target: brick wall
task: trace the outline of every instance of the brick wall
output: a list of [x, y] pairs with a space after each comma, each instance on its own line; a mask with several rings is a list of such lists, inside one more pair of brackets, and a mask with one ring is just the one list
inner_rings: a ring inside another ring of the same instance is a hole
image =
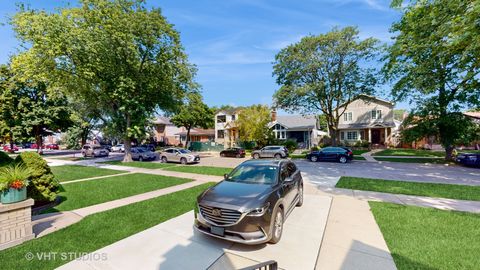
[[16, 203], [8, 204], [0, 204], [0, 250], [1, 250], [20, 244], [23, 242], [34, 238], [34, 235], [32, 231], [31, 216], [31, 207], [34, 201], [31, 199], [29, 199], [24, 201]]

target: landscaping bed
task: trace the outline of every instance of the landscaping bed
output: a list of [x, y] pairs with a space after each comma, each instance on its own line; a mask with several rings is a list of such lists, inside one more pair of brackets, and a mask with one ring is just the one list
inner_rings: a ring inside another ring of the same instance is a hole
[[222, 176], [231, 172], [233, 168], [218, 167], [204, 166], [192, 166], [186, 165], [188, 166], [177, 166], [165, 168], [164, 170], [169, 171], [181, 172], [198, 174], [209, 175]]
[[61, 203], [53, 208], [46, 211], [47, 212], [66, 211], [80, 208], [131, 196], [147, 192], [185, 183], [192, 180], [187, 179], [147, 174], [136, 173], [132, 174], [103, 178], [87, 181], [63, 184], [59, 196], [61, 196]]
[[162, 169], [164, 168], [176, 166], [175, 164], [162, 163], [158, 162], [146, 162], [134, 161], [130, 162], [114, 161], [107, 161], [105, 162], [101, 162], [102, 164], [106, 164], [124, 166], [141, 168], [150, 169]]
[[473, 186], [449, 184], [429, 183], [387, 180], [366, 178], [350, 177], [342, 176], [335, 186], [338, 188], [344, 188], [348, 189], [372, 191], [398, 194], [415, 195], [420, 196], [435, 197], [455, 199], [466, 200], [480, 201], [480, 186]]
[[192, 210], [197, 196], [213, 183], [209, 183], [166, 195], [95, 214], [86, 217], [79, 222], [58, 231], [9, 249], [0, 251], [0, 261], [3, 269], [53, 269], [67, 263], [73, 259], [61, 260], [59, 254], [56, 260], [38, 259], [27, 260], [25, 257], [27, 253], [37, 254], [71, 252], [78, 253], [89, 253], [175, 217]]
[[453, 270], [462, 269], [477, 269], [480, 264], [480, 240], [480, 231], [477, 226], [480, 222], [480, 214], [452, 211], [438, 210], [438, 209], [399, 205], [390, 203], [374, 202], [369, 202], [372, 211], [385, 239], [396, 265], [399, 270], [422, 269], [449, 269]]
[[112, 175], [126, 172], [122, 171], [94, 167], [90, 166], [72, 165], [63, 165], [61, 166], [51, 166], [51, 170], [55, 176], [58, 181], [62, 182], [81, 179], [94, 177]]

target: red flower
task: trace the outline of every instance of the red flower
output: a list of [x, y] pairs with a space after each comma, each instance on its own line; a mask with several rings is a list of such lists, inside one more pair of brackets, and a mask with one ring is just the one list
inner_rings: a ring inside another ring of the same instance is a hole
[[24, 186], [24, 185], [23, 181], [19, 180], [16, 180], [12, 182], [10, 186], [10, 188], [18, 189], [22, 189]]

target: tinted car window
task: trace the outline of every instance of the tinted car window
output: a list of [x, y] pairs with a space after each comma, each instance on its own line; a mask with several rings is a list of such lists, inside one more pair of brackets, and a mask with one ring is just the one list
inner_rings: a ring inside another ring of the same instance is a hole
[[173, 153], [173, 149], [168, 149], [164, 151], [167, 153]]
[[288, 177], [290, 176], [289, 171], [286, 164], [284, 164], [282, 165], [281, 174], [281, 181], [283, 181]]
[[278, 167], [271, 165], [245, 164], [239, 166], [232, 171], [227, 178], [226, 181], [243, 183], [262, 184], [272, 184], [276, 183]]
[[183, 154], [191, 153], [191, 151], [189, 150], [183, 149], [179, 149], [178, 151]]

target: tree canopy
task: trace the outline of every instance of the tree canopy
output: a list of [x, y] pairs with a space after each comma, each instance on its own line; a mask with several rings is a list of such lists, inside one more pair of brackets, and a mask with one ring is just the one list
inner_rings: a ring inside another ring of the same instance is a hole
[[371, 60], [376, 60], [379, 42], [373, 38], [368, 38], [360, 41], [358, 28], [352, 27], [346, 27], [342, 29], [335, 28], [326, 34], [304, 37], [300, 42], [290, 45], [279, 52], [276, 56], [273, 71], [276, 81], [281, 87], [274, 95], [275, 105], [290, 112], [300, 112], [304, 114], [313, 114], [317, 115], [321, 112], [325, 115], [333, 144], [337, 143], [337, 130], [339, 119], [343, 114], [347, 105], [360, 94], [369, 94], [373, 93], [378, 82], [377, 71], [373, 65], [369, 65]]
[[43, 11], [23, 9], [13, 17], [12, 23], [19, 39], [27, 44], [29, 49], [22, 53], [31, 61], [27, 69], [31, 73], [48, 77], [64, 87], [69, 95], [77, 96], [86, 103], [99, 109], [103, 122], [119, 132], [124, 140], [126, 154], [124, 160], [131, 161], [130, 148], [132, 138], [145, 132], [145, 126], [156, 110], [171, 112], [176, 110], [187, 92], [198, 87], [193, 81], [195, 68], [189, 64], [181, 44], [179, 34], [157, 8], [148, 9], [142, 0], [80, 0], [80, 7], [66, 8], [54, 13], [48, 13]]
[[[435, 1], [414, 1], [404, 8], [404, 13], [401, 19], [392, 26], [392, 31], [396, 34], [393, 45], [389, 48], [384, 69], [388, 79], [393, 82], [392, 95], [398, 100], [408, 100], [415, 106], [408, 121], [412, 131], [408, 136], [411, 140], [427, 135], [435, 134], [439, 136], [441, 144], [446, 148], [446, 159], [451, 159], [451, 154], [455, 144], [465, 143], [474, 127], [472, 122], [460, 112], [472, 107], [478, 107], [480, 103], [480, 84], [479, 80], [480, 64], [479, 58], [480, 52], [480, 29], [477, 22], [480, 12], [480, 3], [476, 1], [444, 0]], [[396, 1], [397, 5], [403, 1]]]
[[272, 132], [268, 125], [271, 120], [270, 109], [268, 106], [259, 104], [243, 108], [239, 113], [238, 119], [236, 120], [236, 124], [239, 130], [239, 138], [241, 141], [248, 142], [254, 141], [261, 146], [266, 145], [272, 136]]

